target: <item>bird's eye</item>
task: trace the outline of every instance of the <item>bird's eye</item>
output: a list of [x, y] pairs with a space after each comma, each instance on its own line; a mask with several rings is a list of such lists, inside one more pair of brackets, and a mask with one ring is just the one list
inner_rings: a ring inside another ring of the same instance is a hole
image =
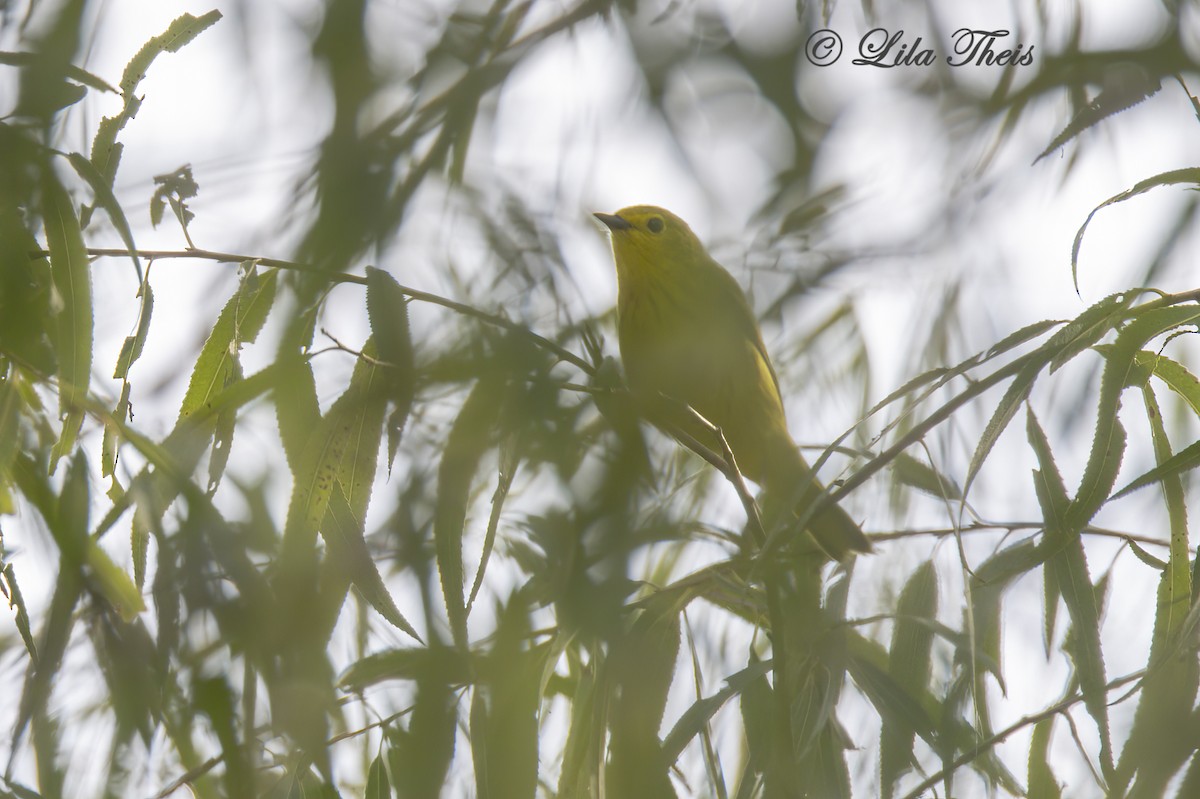
[[661, 232], [664, 228], [664, 222], [662, 218], [657, 216], [653, 216], [647, 222], [647, 229], [651, 232], [656, 234]]

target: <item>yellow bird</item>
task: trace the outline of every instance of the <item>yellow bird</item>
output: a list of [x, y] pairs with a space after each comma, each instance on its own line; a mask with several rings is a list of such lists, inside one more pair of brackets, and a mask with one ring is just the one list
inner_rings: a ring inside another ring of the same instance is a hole
[[[686, 404], [722, 431], [741, 473], [763, 487], [769, 497], [805, 496], [809, 504], [826, 492], [799, 452], [788, 431], [778, 383], [751, 306], [736, 280], [710, 256], [686, 223], [663, 208], [633, 205], [614, 214], [593, 214], [610, 229], [618, 282], [619, 345], [630, 388], [653, 403], [661, 396]], [[808, 522], [808, 529], [827, 554], [841, 561], [850, 551], [871, 552], [871, 545], [859, 527], [839, 505], [829, 504]], [[672, 422], [718, 455], [722, 450], [718, 438], [703, 425], [683, 414], [672, 414]]]

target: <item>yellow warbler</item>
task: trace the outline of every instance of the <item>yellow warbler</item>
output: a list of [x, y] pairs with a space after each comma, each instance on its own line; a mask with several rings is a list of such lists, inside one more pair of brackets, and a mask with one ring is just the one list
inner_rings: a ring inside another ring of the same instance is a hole
[[[794, 444], [787, 427], [778, 382], [748, 300], [735, 279], [711, 257], [686, 223], [666, 210], [651, 206], [632, 206], [613, 214], [594, 214], [610, 229], [618, 280], [619, 345], [630, 388], [652, 401], [661, 395], [690, 407], [722, 431], [741, 473], [777, 497], [805, 496], [810, 504], [825, 492]], [[870, 551], [871, 546], [859, 527], [839, 505], [829, 504], [808, 521], [808, 529], [826, 552], [839, 561], [850, 551]], [[713, 452], [721, 453], [720, 441], [706, 427], [682, 414], [674, 414], [671, 421]]]

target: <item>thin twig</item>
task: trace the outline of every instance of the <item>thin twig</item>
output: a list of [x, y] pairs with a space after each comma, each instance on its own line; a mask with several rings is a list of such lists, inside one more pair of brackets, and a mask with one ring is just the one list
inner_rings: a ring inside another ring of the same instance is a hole
[[[133, 251], [117, 248], [87, 248], [88, 254], [93, 257], [126, 257], [133, 254], [149, 260], [196, 259], [227, 263], [253, 261], [264, 266], [286, 270], [321, 275], [336, 283], [350, 283], [366, 286], [366, 277], [347, 273], [326, 270], [312, 264], [199, 249], [175, 250], [139, 250]], [[562, 361], [569, 363], [589, 375], [595, 375], [595, 366], [556, 343], [507, 318], [480, 310], [472, 306], [421, 290], [400, 285], [399, 292], [416, 300], [441, 306], [529, 338], [539, 346], [550, 351]], [[32, 257], [48, 257], [48, 250], [35, 250], [30, 253]]]
[[[986, 739], [969, 751], [962, 754], [945, 767], [930, 776], [903, 797], [903, 799], [920, 799], [924, 793], [942, 781], [946, 776], [975, 759], [982, 753], [1003, 742], [1015, 732], [1066, 711], [1083, 699], [1082, 693], [1076, 693], [1035, 714], [1025, 716], [1006, 728]], [[1112, 681], [1105, 686], [1106, 692], [1143, 678], [1147, 671], [1143, 669]]]
[[180, 788], [193, 782], [209, 772], [224, 760], [224, 755], [220, 754], [213, 757], [196, 767], [186, 772], [158, 793], [151, 799], [164, 799]]

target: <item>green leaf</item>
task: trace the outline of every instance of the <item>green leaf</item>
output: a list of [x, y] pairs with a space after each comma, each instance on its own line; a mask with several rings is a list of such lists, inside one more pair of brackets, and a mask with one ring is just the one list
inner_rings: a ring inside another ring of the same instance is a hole
[[[1182, 633], [1191, 608], [1192, 592], [1190, 552], [1185, 493], [1181, 479], [1176, 475], [1161, 480], [1168, 515], [1170, 534], [1170, 557], [1160, 590], [1158, 615], [1161, 621], [1161, 635], [1168, 641], [1175, 642]], [[1143, 393], [1156, 459], [1161, 463], [1171, 459], [1171, 447], [1156, 398], [1150, 386], [1145, 386]]]
[[349, 692], [358, 692], [389, 680], [420, 680], [427, 677], [436, 676], [438, 680], [448, 686], [470, 685], [474, 680], [473, 665], [469, 657], [432, 644], [430, 648], [392, 648], [363, 657], [348, 666], [339, 678], [338, 685]]
[[136, 331], [134, 335], [126, 337], [122, 346], [114, 372], [113, 379], [123, 380], [127, 378], [130, 367], [141, 356], [148, 334], [154, 303], [153, 289], [147, 279], [140, 286], [137, 295], [141, 299]]
[[146, 609], [141, 593], [129, 575], [116, 565], [95, 540], [89, 538], [86, 561], [100, 593], [126, 622], [132, 621], [140, 613]]
[[1071, 257], [1072, 280], [1078, 294], [1078, 258], [1083, 236], [1092, 219], [1098, 211], [1113, 204], [1121, 202], [1160, 186], [1184, 184], [1200, 185], [1200, 168], [1193, 167], [1161, 173], [1138, 182], [1130, 189], [1110, 197], [1091, 211], [1078, 231], [1073, 242]]
[[610, 678], [617, 688], [610, 711], [610, 759], [607, 775], [607, 786], [618, 796], [675, 797], [669, 778], [670, 762], [665, 758], [658, 736], [680, 646], [680, 625], [678, 612], [669, 606], [662, 610], [647, 610], [638, 619], [628, 634], [613, 643], [608, 662]]
[[131, 228], [120, 204], [113, 192], [112, 181], [105, 178], [94, 164], [81, 154], [73, 152], [66, 157], [75, 170], [91, 187], [97, 204], [105, 210], [118, 234], [127, 248], [136, 272], [139, 283], [143, 281], [142, 270]]
[[388, 469], [390, 473], [403, 429], [412, 406], [416, 380], [414, 351], [408, 319], [407, 297], [393, 277], [386, 272], [367, 266], [367, 308], [373, 336], [378, 348], [380, 359], [392, 369], [390, 380], [390, 396], [394, 409], [388, 420]]
[[1028, 758], [1028, 796], [1049, 799], [1062, 799], [1061, 787], [1054, 775], [1049, 762], [1049, 747], [1053, 726], [1054, 716], [1038, 721], [1034, 728]]
[[471, 667], [465, 659], [440, 646], [432, 650], [422, 650], [414, 669], [407, 672], [416, 682], [416, 693], [408, 731], [389, 730], [388, 740], [391, 745], [391, 763], [397, 794], [402, 797], [432, 797], [440, 795], [455, 753], [457, 711], [455, 694], [452, 688]]
[[1135, 479], [1111, 496], [1113, 500], [1120, 498], [1148, 485], [1173, 477], [1178, 477], [1200, 465], [1200, 440], [1190, 445]]
[[194, 706], [210, 719], [220, 745], [223, 757], [226, 795], [235, 799], [250, 799], [256, 795], [254, 788], [254, 773], [245, 749], [238, 740], [237, 728], [239, 720], [233, 693], [225, 679], [221, 677], [197, 678], [193, 684]]
[[683, 713], [664, 739], [662, 745], [664, 759], [673, 764], [682, 754], [684, 749], [691, 740], [702, 733], [717, 712], [732, 698], [737, 696], [758, 680], [771, 672], [772, 664], [768, 661], [757, 661], [727, 678], [723, 687], [713, 695], [697, 700]]
[[479, 667], [485, 678], [473, 693], [470, 730], [478, 796], [482, 799], [503, 799], [507, 797], [534, 797], [537, 789], [538, 763], [538, 724], [539, 690], [545, 647], [529, 647], [530, 632], [528, 609], [521, 600], [521, 594], [516, 592], [505, 607], [497, 609], [499, 617], [493, 646]]
[[32, 667], [36, 669], [39, 661], [38, 650], [33, 638], [27, 606], [17, 581], [14, 567], [12, 563], [4, 563], [0, 575], [2, 579], [3, 586], [0, 592], [4, 594], [9, 605], [15, 612], [14, 622], [29, 655]]
[[368, 770], [366, 786], [363, 795], [365, 799], [391, 799], [392, 793], [386, 766], [386, 762], [383, 751], [372, 760]]
[[[236, 408], [228, 408], [216, 415], [213, 433], [213, 445], [208, 466], [209, 476], [207, 490], [208, 496], [213, 496], [218, 487], [228, 462], [237, 420]], [[230, 363], [231, 369], [228, 380], [221, 389], [244, 379], [240, 360], [235, 356]]]
[[14, 385], [12, 379], [7, 379], [0, 373], [0, 487], [9, 482], [9, 472], [21, 445], [20, 417], [24, 404], [18, 391]]
[[[93, 88], [115, 94], [119, 91], [97, 75], [74, 65], [67, 64], [64, 71], [65, 76]], [[24, 52], [0, 51], [0, 64], [19, 67], [28, 67], [36, 64], [42, 55], [35, 52]]]
[[238, 351], [243, 344], [253, 343], [262, 327], [275, 299], [278, 270], [271, 269], [260, 275], [251, 268], [243, 278], [238, 289], [224, 307], [207, 339], [195, 364], [179, 414], [181, 420], [194, 414], [211, 404], [215, 396], [237, 380], [241, 370], [236, 364]]
[[154, 37], [141, 47], [124, 69], [119, 86], [125, 98], [132, 96], [140, 82], [145, 76], [153, 61], [164, 52], [177, 52], [205, 30], [217, 22], [223, 16], [218, 10], [212, 10], [198, 17], [186, 13], [176, 18], [163, 33]]
[[464, 647], [467, 641], [466, 628], [462, 540], [471, 486], [481, 458], [492, 446], [493, 430], [499, 420], [500, 404], [495, 400], [499, 394], [495, 380], [485, 378], [476, 383], [464, 403], [449, 433], [438, 472], [438, 489], [434, 521], [434, 535], [438, 569], [451, 628], [456, 644]]
[[[1085, 706], [1097, 724], [1101, 741], [1101, 765], [1106, 775], [1112, 772], [1112, 754], [1108, 715], [1105, 668], [1100, 638], [1100, 616], [1079, 531], [1087, 520], [1075, 511], [1076, 501], [1065, 505], [1066, 493], [1043, 431], [1030, 409], [1028, 416], [1029, 437], [1041, 468], [1034, 473], [1035, 486], [1045, 525], [1045, 537], [1041, 548], [1047, 555], [1047, 569], [1053, 569], [1055, 584], [1067, 607], [1076, 644], [1072, 649], [1075, 669], [1084, 697]], [[1114, 427], [1122, 444], [1124, 440], [1123, 428], [1118, 423]]]
[[93, 314], [90, 266], [78, 221], [70, 198], [47, 164], [43, 177], [43, 214], [51, 265], [51, 271], [57, 302], [55, 348], [58, 354], [58, 370], [60, 409], [65, 415], [61, 436], [51, 454], [51, 472], [63, 455], [72, 450], [84, 415], [83, 409], [89, 388], [93, 341]]
[[375, 347], [372, 338], [363, 346], [363, 356], [357, 363], [348, 389], [331, 407], [323, 423], [334, 429], [343, 431], [345, 436], [343, 455], [336, 472], [337, 488], [331, 493], [329, 509], [321, 527], [322, 536], [337, 552], [360, 594], [390, 623], [420, 641], [419, 635], [399, 611], [385, 585], [366, 543], [364, 525], [377, 465], [390, 372], [375, 360]]
[[[927, 689], [930, 676], [933, 629], [927, 622], [936, 619], [938, 601], [937, 576], [933, 561], [926, 561], [910, 577], [900, 595], [892, 641], [889, 651], [887, 669], [899, 688], [908, 696], [919, 696]], [[896, 780], [915, 764], [913, 748], [916, 730], [921, 725], [931, 729], [932, 723], [923, 711], [915, 715], [903, 715], [884, 725], [881, 735], [880, 766], [884, 796], [891, 796]]]

